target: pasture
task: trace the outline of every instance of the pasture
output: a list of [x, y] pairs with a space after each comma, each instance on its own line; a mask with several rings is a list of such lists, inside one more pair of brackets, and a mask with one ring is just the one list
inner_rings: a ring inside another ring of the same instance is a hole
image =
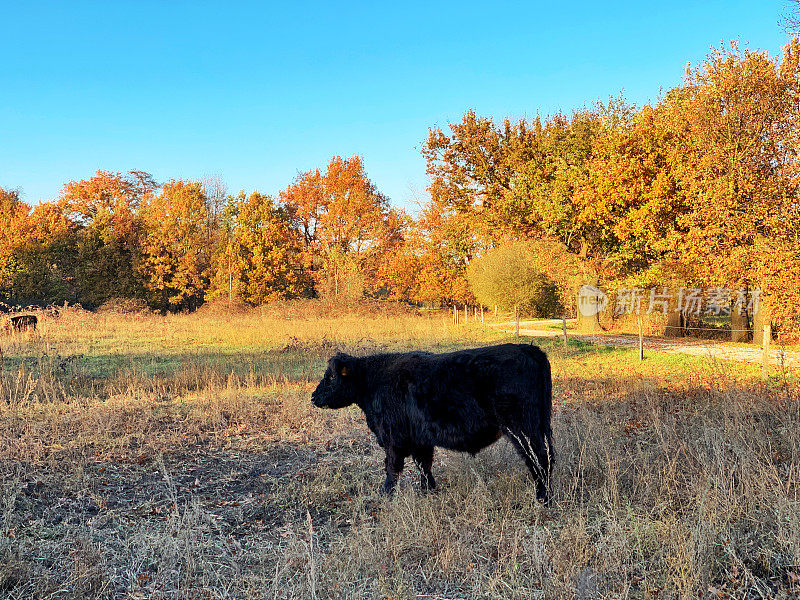
[[504, 439], [475, 457], [438, 450], [433, 468], [441, 489], [421, 494], [416, 470], [410, 459], [392, 500], [377, 494], [383, 477], [383, 456], [357, 408], [326, 412], [312, 407], [310, 397], [331, 354], [420, 349], [439, 352], [509, 340], [512, 336], [471, 324], [453, 327], [450, 314], [419, 314], [397, 308], [334, 311], [310, 301], [245, 311], [203, 310], [187, 315], [120, 314], [62, 310], [59, 319], [42, 317], [36, 332], [0, 337], [0, 598], [443, 598], [786, 598], [800, 595], [800, 404], [796, 379], [778, 371], [766, 385], [758, 379], [760, 368], [679, 355], [654, 355], [639, 363], [636, 352], [547, 339], [535, 340], [548, 354], [553, 368], [555, 465], [551, 506], [537, 504], [526, 467]]

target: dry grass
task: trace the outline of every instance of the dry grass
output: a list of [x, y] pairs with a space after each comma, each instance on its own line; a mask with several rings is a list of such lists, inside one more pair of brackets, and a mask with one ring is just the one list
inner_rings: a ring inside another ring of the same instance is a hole
[[0, 597], [11, 598], [766, 598], [796, 597], [800, 592], [800, 407], [792, 380], [778, 378], [765, 388], [754, 380], [754, 367], [711, 364], [692, 358], [654, 358], [639, 364], [630, 351], [547, 345], [555, 375], [557, 461], [553, 506], [544, 509], [536, 503], [524, 467], [504, 440], [474, 458], [439, 450], [434, 467], [442, 490], [422, 496], [411, 463], [394, 500], [378, 497], [383, 457], [357, 409], [332, 412], [313, 410], [308, 398], [328, 356], [339, 349], [360, 353], [391, 349], [423, 348], [437, 351], [492, 342], [497, 335], [472, 326], [451, 328], [446, 315], [384, 314], [371, 310], [339, 315], [313, 305], [285, 305], [271, 310], [166, 316], [65, 311], [59, 320], [44, 319], [38, 334], [0, 339], [4, 355], [0, 388]]

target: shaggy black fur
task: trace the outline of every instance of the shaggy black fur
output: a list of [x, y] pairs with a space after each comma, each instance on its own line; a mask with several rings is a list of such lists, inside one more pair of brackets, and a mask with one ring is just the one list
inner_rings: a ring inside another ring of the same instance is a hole
[[424, 490], [437, 486], [431, 472], [434, 446], [475, 454], [506, 435], [524, 460], [536, 484], [538, 499], [548, 501], [553, 458], [551, 427], [552, 386], [550, 365], [545, 353], [536, 346], [520, 344], [505, 344], [443, 354], [416, 352], [355, 357], [340, 353], [330, 359], [325, 375], [312, 395], [312, 401], [317, 407], [340, 408], [356, 403], [363, 411], [368, 425], [386, 452], [386, 478], [381, 491], [391, 493], [404, 466], [405, 458], [410, 455], [422, 470], [421, 484]]

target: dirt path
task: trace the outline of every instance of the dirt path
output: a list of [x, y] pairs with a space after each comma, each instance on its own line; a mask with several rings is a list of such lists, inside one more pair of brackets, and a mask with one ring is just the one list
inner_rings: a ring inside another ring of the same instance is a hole
[[[681, 353], [717, 359], [761, 363], [763, 354], [760, 348], [710, 340], [699, 340], [683, 338], [671, 338], [644, 336], [644, 348], [667, 353]], [[598, 344], [621, 347], [638, 347], [638, 337], [634, 335], [618, 334], [581, 334], [568, 331], [568, 337]], [[543, 328], [561, 321], [520, 321], [520, 335], [540, 337], [562, 337], [562, 331]], [[779, 366], [783, 364], [788, 367], [800, 368], [800, 352], [792, 351], [781, 351], [779, 346], [770, 350], [770, 364]], [[513, 332], [516, 326], [513, 322], [488, 324], [503, 331]]]

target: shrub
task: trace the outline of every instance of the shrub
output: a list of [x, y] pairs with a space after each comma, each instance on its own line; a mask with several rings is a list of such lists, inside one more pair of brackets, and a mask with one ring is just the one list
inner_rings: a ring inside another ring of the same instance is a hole
[[467, 270], [467, 277], [472, 292], [478, 301], [487, 306], [497, 305], [503, 311], [512, 310], [516, 307], [521, 313], [539, 317], [554, 317], [562, 314], [564, 309], [555, 282], [533, 267], [530, 255], [530, 246], [523, 242], [506, 242], [494, 248], [481, 257], [472, 261]]

